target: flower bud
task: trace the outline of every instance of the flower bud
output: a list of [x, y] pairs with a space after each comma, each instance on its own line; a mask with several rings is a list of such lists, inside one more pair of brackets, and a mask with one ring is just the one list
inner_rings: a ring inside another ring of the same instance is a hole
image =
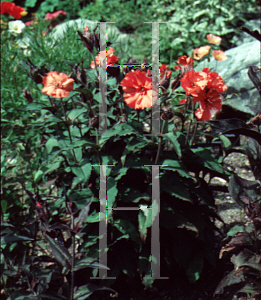
[[170, 83], [170, 79], [171, 77], [172, 71], [167, 72], [165, 73], [163, 78], [160, 82], [160, 86], [163, 92], [165, 92], [168, 88]]
[[180, 73], [177, 77], [172, 80], [170, 86], [171, 84], [171, 89], [172, 91], [179, 87], [180, 86], [180, 82], [181, 76]]
[[[89, 27], [86, 26], [83, 32], [81, 33], [78, 29], [77, 32], [80, 36], [82, 42], [84, 46], [88, 49], [90, 53], [93, 53], [93, 49], [94, 45], [95, 42], [94, 37], [92, 33], [89, 28]], [[97, 44], [97, 41], [96, 42]]]
[[29, 92], [25, 89], [23, 89], [23, 97], [30, 103], [34, 102], [33, 101], [32, 97], [30, 92]]
[[38, 84], [42, 83], [44, 76], [46, 76], [49, 71], [46, 69], [44, 65], [40, 67], [37, 66], [32, 63], [29, 58], [26, 59], [29, 61], [25, 61], [26, 64], [30, 66], [30, 75], [33, 80]]

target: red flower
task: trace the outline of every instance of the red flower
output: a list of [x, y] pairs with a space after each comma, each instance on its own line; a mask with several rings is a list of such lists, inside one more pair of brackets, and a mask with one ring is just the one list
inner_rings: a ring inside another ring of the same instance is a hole
[[207, 121], [214, 117], [216, 113], [220, 112], [222, 108], [222, 102], [220, 93], [217, 90], [213, 89], [207, 90], [209, 89], [201, 90], [198, 94], [198, 96], [193, 98], [193, 102], [199, 102], [199, 108], [196, 110], [195, 115], [199, 121]]
[[179, 104], [186, 104], [187, 100], [185, 99], [181, 99], [179, 102]]
[[169, 71], [169, 69], [166, 64], [161, 64], [160, 69], [160, 79], [162, 79], [166, 71]]
[[130, 70], [120, 84], [123, 88], [124, 93], [124, 99], [127, 105], [135, 109], [144, 109], [145, 107], [152, 108], [153, 101], [153, 97], [157, 95], [156, 92], [152, 88], [152, 78], [148, 77], [145, 72], [141, 72], [140, 70]]
[[187, 95], [197, 96], [198, 92], [203, 89], [207, 84], [207, 74], [204, 72], [196, 72], [193, 70], [192, 70], [188, 72], [180, 79], [182, 86], [186, 92]]
[[73, 85], [74, 79], [70, 78], [67, 74], [61, 73], [60, 74], [56, 71], [51, 71], [43, 78], [43, 82], [41, 83], [45, 86], [42, 90], [43, 93], [49, 96], [53, 96], [53, 98], [63, 98], [68, 96], [69, 92], [73, 90]]
[[192, 70], [194, 64], [194, 60], [190, 57], [188, 57], [185, 55], [178, 57], [178, 63], [177, 61], [178, 66], [174, 66], [175, 70], [182, 70], [183, 75], [184, 74], [189, 71]]
[[64, 15], [67, 16], [67, 13], [61, 10], [58, 11], [53, 13], [46, 13], [45, 20], [50, 20], [52, 21], [60, 15]]
[[205, 68], [201, 71], [207, 74], [207, 77], [208, 81], [207, 86], [210, 90], [210, 88], [215, 88], [217, 91], [222, 92], [227, 90], [227, 86], [223, 83], [223, 80], [219, 74], [215, 72], [210, 72], [210, 70], [209, 68]]
[[[119, 60], [119, 57], [115, 56], [114, 55], [115, 50], [111, 47], [109, 47], [109, 50], [106, 50], [107, 64], [107, 66], [116, 64]], [[99, 52], [98, 56], [95, 57], [95, 61], [97, 66], [99, 66], [100, 60], [100, 52]], [[92, 61], [90, 66], [93, 70], [95, 67], [94, 61]]]
[[17, 6], [13, 3], [9, 2], [1, 2], [0, 6], [1, 14], [8, 14], [16, 19], [20, 19], [21, 17], [26, 15], [27, 13], [23, 7]]

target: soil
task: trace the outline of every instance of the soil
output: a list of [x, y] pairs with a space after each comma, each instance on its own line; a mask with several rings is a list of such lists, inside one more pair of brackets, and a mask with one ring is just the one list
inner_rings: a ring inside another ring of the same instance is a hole
[[[223, 179], [215, 177], [210, 182], [210, 186], [217, 185], [222, 186], [225, 191], [213, 191], [218, 214], [224, 222], [215, 221], [216, 226], [221, 230], [216, 235], [215, 255], [217, 259], [217, 263], [216, 268], [210, 265], [205, 267], [200, 278], [195, 284], [191, 284], [184, 278], [175, 278], [167, 280], [157, 280], [151, 288], [138, 287], [130, 283], [126, 285], [127, 279], [122, 284], [122, 290], [117, 289], [118, 297], [111, 297], [109, 291], [99, 291], [90, 296], [90, 300], [110, 300], [114, 299], [119, 300], [209, 300], [213, 299], [218, 300], [257, 300], [261, 298], [246, 296], [234, 296], [235, 290], [213, 297], [214, 292], [221, 279], [233, 269], [233, 264], [229, 261], [230, 257], [219, 259], [219, 252], [222, 246], [222, 241], [226, 236], [226, 234], [231, 227], [237, 224], [246, 224], [251, 221], [244, 213], [242, 207], [231, 198], [227, 189], [228, 183]], [[233, 170], [241, 177], [248, 180], [255, 181], [247, 156], [243, 154], [233, 152], [224, 159], [224, 163], [228, 170]]]

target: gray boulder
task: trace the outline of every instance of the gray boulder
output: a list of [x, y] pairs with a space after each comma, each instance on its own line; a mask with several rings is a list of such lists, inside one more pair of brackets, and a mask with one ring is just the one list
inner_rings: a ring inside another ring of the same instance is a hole
[[[230, 98], [225, 100], [223, 104], [224, 106], [228, 105], [234, 109], [248, 114], [255, 115], [255, 113], [248, 107], [250, 106], [260, 110], [261, 108], [260, 102], [261, 102], [260, 96], [257, 90], [247, 74], [249, 66], [254, 66], [261, 67], [260, 54], [260, 42], [252, 37], [248, 38], [245, 33], [242, 36], [240, 45], [224, 52], [227, 56], [227, 60], [223, 61], [217, 61], [212, 57], [208, 64], [207, 60], [201, 62], [195, 69], [197, 71], [201, 71], [205, 67], [213, 68], [212, 71], [219, 73], [228, 87], [228, 90], [224, 94], [225, 97], [229, 96]], [[251, 29], [255, 29], [252, 26]]]

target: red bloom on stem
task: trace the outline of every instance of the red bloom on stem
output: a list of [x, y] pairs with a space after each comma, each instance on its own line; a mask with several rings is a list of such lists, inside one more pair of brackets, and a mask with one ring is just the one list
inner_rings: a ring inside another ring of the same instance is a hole
[[161, 64], [160, 69], [160, 79], [162, 79], [166, 71], [169, 71], [169, 69], [166, 64]]
[[193, 102], [199, 102], [199, 107], [196, 111], [195, 114], [198, 120], [203, 121], [207, 121], [214, 117], [216, 113], [220, 112], [222, 108], [222, 102], [220, 93], [217, 90], [213, 89], [207, 90], [209, 89], [201, 90], [198, 94], [198, 96], [193, 98]]
[[17, 6], [13, 3], [9, 2], [1, 2], [0, 6], [1, 14], [7, 14], [15, 18], [16, 19], [20, 19], [21, 17], [26, 15], [27, 13], [23, 7]]
[[180, 79], [182, 86], [186, 92], [187, 95], [197, 96], [198, 92], [203, 89], [207, 84], [207, 74], [203, 72], [196, 72], [193, 70], [192, 70], [188, 72]]
[[140, 70], [130, 70], [120, 84], [123, 88], [124, 93], [124, 100], [128, 106], [137, 109], [143, 109], [146, 107], [151, 108], [153, 103], [152, 98], [156, 96], [156, 92], [152, 88], [152, 78], [148, 77], [145, 72], [141, 72]]
[[227, 90], [227, 86], [224, 84], [223, 80], [219, 74], [215, 72], [210, 72], [210, 70], [209, 68], [205, 68], [201, 71], [207, 74], [207, 80], [208, 78], [207, 86], [210, 90], [210, 88], [215, 88], [217, 91], [222, 92]]
[[[114, 55], [115, 50], [111, 47], [109, 47], [109, 50], [106, 50], [107, 64], [107, 66], [116, 64], [119, 60], [119, 57], [115, 56]], [[100, 60], [101, 60], [101, 56], [100, 51], [98, 55], [98, 56], [95, 57], [95, 61], [97, 66], [99, 66]], [[95, 67], [94, 61], [92, 61], [90, 66], [93, 70]], [[102, 62], [101, 63], [102, 65]]]
[[174, 67], [176, 71], [177, 70], [182, 70], [182, 73], [185, 73], [191, 70], [192, 70], [194, 64], [194, 60], [190, 57], [188, 57], [185, 55], [178, 57], [178, 61], [177, 63], [178, 65]]
[[51, 71], [43, 78], [43, 82], [41, 83], [45, 86], [42, 90], [43, 93], [49, 96], [53, 96], [53, 98], [63, 98], [68, 96], [69, 92], [73, 90], [73, 84], [74, 80], [64, 73], [60, 73], [60, 74], [56, 71]]

